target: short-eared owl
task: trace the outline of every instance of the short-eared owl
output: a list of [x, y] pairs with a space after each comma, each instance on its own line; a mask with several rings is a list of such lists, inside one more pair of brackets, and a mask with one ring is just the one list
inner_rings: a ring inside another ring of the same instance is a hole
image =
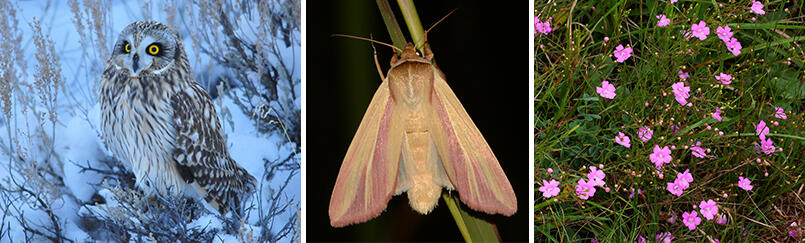
[[103, 137], [107, 147], [119, 159], [128, 162], [136, 177], [136, 184], [147, 194], [178, 195], [193, 196], [196, 192], [221, 213], [240, 208], [241, 202], [254, 191], [255, 179], [230, 157], [212, 101], [207, 92], [195, 81], [179, 36], [166, 25], [152, 21], [138, 21], [127, 26], [120, 34], [105, 68], [99, 88]]

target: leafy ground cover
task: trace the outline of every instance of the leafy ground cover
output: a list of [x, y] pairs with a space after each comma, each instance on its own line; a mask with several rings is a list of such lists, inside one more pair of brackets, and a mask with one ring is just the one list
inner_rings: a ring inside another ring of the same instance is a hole
[[805, 105], [805, 81], [803, 67], [805, 32], [802, 1], [629, 1], [625, 0], [563, 1], [537, 2], [534, 9], [535, 89], [535, 241], [540, 242], [590, 241], [595, 242], [658, 242], [680, 241], [714, 242], [803, 241], [805, 220], [805, 181], [802, 177], [805, 164], [803, 117]]

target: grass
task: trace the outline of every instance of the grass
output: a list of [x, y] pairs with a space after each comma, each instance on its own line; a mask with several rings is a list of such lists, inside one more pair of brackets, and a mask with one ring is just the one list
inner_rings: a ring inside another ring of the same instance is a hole
[[[535, 188], [540, 188], [543, 179], [560, 181], [561, 194], [548, 200], [535, 190], [535, 241], [540, 242], [592, 241], [611, 242], [635, 241], [640, 235], [652, 242], [658, 233], [669, 232], [679, 241], [716, 241], [736, 242], [803, 241], [803, 228], [793, 237], [789, 235], [791, 223], [805, 224], [805, 180], [801, 177], [805, 169], [805, 130], [803, 124], [805, 89], [803, 66], [805, 31], [803, 1], [764, 1], [765, 16], [750, 12], [751, 1], [680, 1], [673, 4], [667, 1], [636, 1], [618, 0], [560, 1], [536, 4], [534, 14], [542, 21], [550, 20], [552, 33], [535, 35]], [[694, 210], [693, 206], [710, 199], [717, 201], [720, 214], [726, 216], [728, 222], [722, 225], [703, 218], [694, 231], [682, 224], [682, 213]], [[607, 175], [605, 181], [610, 193], [600, 188], [589, 200], [581, 200], [575, 193], [576, 180], [586, 177], [590, 167], [601, 164]], [[754, 128], [760, 120], [779, 123], [770, 127], [774, 145], [782, 150], [769, 155], [755, 153], [760, 144]], [[687, 168], [695, 180], [682, 196], [678, 197], [666, 191], [666, 184]], [[731, 54], [716, 34], [716, 26], [729, 26], [744, 48], [738, 56]], [[649, 158], [655, 145], [672, 146], [672, 162], [665, 165], [661, 176]], [[706, 40], [686, 39], [680, 32], [703, 20], [711, 30]], [[682, 81], [691, 88], [690, 106], [682, 106], [674, 99], [671, 84]], [[595, 89], [604, 79], [615, 85], [616, 97], [610, 100], [600, 96]], [[631, 46], [635, 52], [624, 62], [619, 64], [611, 54], [617, 45]], [[653, 138], [645, 143], [638, 139], [638, 128], [645, 125], [654, 130]], [[705, 158], [694, 157], [688, 148], [696, 142], [709, 151]], [[631, 137], [631, 147], [627, 148], [612, 141], [620, 131]], [[754, 190], [746, 191], [736, 186], [739, 175], [751, 179]], [[733, 82], [726, 87], [713, 78], [721, 72], [733, 75]], [[656, 15], [664, 14], [672, 20], [670, 25], [658, 28]], [[788, 119], [774, 118], [775, 107], [783, 107]], [[721, 123], [710, 117], [717, 107], [723, 110]], [[678, 77], [679, 70], [689, 73], [690, 78], [683, 80]], [[630, 197], [631, 189], [641, 189], [643, 194]], [[667, 221], [673, 214], [678, 218], [672, 222]]]

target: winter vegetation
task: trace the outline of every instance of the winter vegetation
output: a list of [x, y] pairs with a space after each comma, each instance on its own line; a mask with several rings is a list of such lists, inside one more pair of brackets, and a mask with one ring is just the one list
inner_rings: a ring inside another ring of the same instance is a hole
[[805, 47], [805, 15], [802, 1], [708, 1], [686, 0], [639, 1], [617, 0], [567, 1], [536, 2], [534, 13], [535, 87], [535, 242], [802, 242], [805, 238], [805, 177], [805, 131], [803, 115], [805, 111]]
[[[122, 1], [88, 0], [51, 1], [16, 1], [0, 0], [0, 132], [0, 242], [42, 241], [63, 242], [105, 241], [122, 242], [296, 242], [300, 239], [301, 92], [301, 5], [299, 0], [258, 1], [217, 0], [179, 1]], [[171, 26], [182, 37], [196, 79], [212, 96], [222, 124], [231, 156], [258, 180], [257, 191], [247, 205], [245, 217], [237, 221], [210, 211], [200, 202], [184, 198], [157, 195], [145, 196], [134, 184], [134, 177], [126, 165], [109, 153], [99, 137], [99, 110], [96, 87], [117, 35], [127, 24], [139, 20], [156, 20]]]

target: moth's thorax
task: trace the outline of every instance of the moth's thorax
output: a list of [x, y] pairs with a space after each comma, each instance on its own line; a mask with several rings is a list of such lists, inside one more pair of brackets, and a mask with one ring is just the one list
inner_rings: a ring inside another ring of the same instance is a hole
[[388, 76], [389, 87], [391, 91], [392, 96], [395, 101], [404, 104], [411, 110], [418, 110], [424, 104], [430, 103], [433, 81], [433, 72], [432, 65], [420, 62], [409, 61], [401, 64], [394, 67], [389, 71]]

